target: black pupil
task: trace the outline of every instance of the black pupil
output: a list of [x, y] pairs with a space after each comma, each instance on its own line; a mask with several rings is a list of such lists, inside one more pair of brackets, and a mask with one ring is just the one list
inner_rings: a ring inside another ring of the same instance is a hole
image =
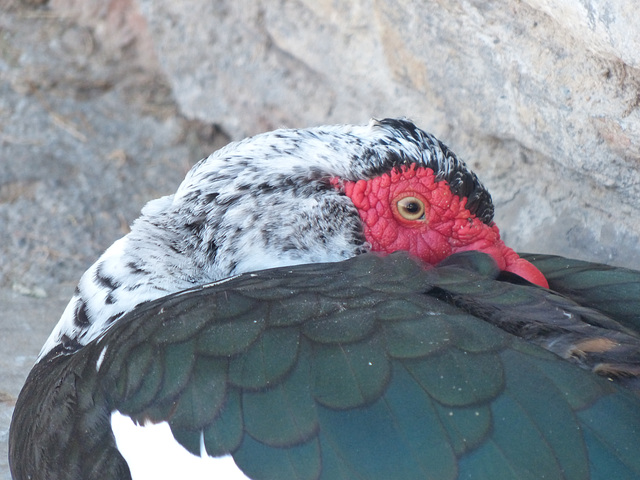
[[410, 213], [415, 213], [419, 211], [420, 210], [420, 206], [415, 202], [411, 202], [406, 204], [405, 209]]

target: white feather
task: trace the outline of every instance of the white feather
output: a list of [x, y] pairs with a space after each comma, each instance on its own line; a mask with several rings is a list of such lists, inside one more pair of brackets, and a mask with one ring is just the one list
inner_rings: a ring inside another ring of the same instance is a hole
[[155, 424], [137, 425], [128, 417], [115, 410], [111, 416], [111, 425], [116, 441], [117, 448], [125, 459], [130, 469], [133, 480], [172, 480], [181, 479], [198, 480], [202, 479], [251, 480], [238, 468], [230, 454], [223, 457], [209, 457], [201, 440], [201, 455], [197, 456], [190, 453], [175, 440], [167, 422]]

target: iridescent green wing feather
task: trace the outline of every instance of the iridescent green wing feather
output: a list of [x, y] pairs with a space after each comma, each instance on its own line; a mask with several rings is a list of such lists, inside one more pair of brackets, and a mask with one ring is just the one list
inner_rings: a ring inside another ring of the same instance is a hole
[[640, 334], [640, 271], [548, 255], [530, 254], [522, 255], [541, 270], [549, 282], [551, 289], [563, 294], [580, 304], [600, 311]]
[[[112, 344], [100, 370], [106, 384], [118, 381], [126, 370], [127, 386], [111, 399], [112, 407], [140, 421], [168, 419], [176, 438], [191, 451], [199, 454], [201, 430], [207, 450], [213, 454], [232, 453], [238, 465], [253, 479], [417, 478], [596, 478], [599, 471], [623, 479], [640, 475], [640, 461], [628, 448], [640, 440], [640, 404], [633, 394], [503, 330], [521, 332], [524, 321], [574, 307], [543, 290], [498, 281], [485, 256], [475, 256], [428, 271], [401, 253], [385, 258], [366, 255], [342, 263], [273, 270], [240, 278], [153, 304], [107, 334], [97, 346]], [[149, 362], [148, 348], [157, 362]]]
[[[242, 470], [253, 479], [415, 479], [640, 478], [640, 401], [635, 394], [509, 332], [525, 335], [527, 322], [571, 316], [600, 325], [613, 321], [544, 289], [497, 281], [499, 273], [484, 254], [460, 255], [439, 268], [427, 269], [402, 253], [383, 258], [366, 254], [341, 263], [299, 266], [249, 274], [212, 286], [195, 289], [144, 305], [115, 324], [103, 337], [71, 356], [54, 359], [43, 369], [37, 390], [57, 391], [38, 405], [17, 408], [29, 440], [46, 431], [52, 452], [60, 448], [54, 425], [38, 423], [36, 411], [65, 407], [69, 413], [65, 419], [80, 440], [88, 427], [93, 433], [88, 441], [64, 440], [67, 470], [74, 468], [72, 460], [92, 454], [107, 476], [83, 472], [83, 478], [127, 478], [109, 429], [109, 413], [116, 409], [140, 422], [168, 420], [175, 437], [188, 449], [199, 454], [201, 436], [210, 455], [231, 453]], [[548, 330], [559, 327], [547, 321]]]

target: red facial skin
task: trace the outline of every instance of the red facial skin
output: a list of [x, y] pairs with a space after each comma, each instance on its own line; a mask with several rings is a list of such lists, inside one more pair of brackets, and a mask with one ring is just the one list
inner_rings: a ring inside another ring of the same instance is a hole
[[[344, 191], [354, 204], [365, 224], [365, 238], [371, 245], [373, 251], [389, 253], [400, 250], [408, 251], [430, 264], [436, 264], [454, 253], [472, 250], [476, 250], [489, 254], [497, 263], [498, 268], [516, 274], [537, 285], [548, 288], [548, 284], [542, 273], [529, 262], [521, 258], [501, 240], [498, 228], [494, 223], [487, 225], [465, 208], [467, 199], [453, 195], [446, 181], [436, 181], [434, 173], [431, 169], [413, 165], [370, 180], [348, 181], [343, 182]], [[398, 201], [406, 197], [415, 197], [425, 205], [424, 216], [415, 220], [409, 220], [403, 217], [398, 209]]]

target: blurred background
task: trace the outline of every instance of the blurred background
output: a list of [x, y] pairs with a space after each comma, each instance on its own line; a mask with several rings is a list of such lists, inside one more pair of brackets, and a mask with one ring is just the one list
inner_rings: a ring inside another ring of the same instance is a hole
[[124, 235], [146, 201], [173, 192], [192, 164], [229, 141], [279, 127], [304, 127], [330, 123], [366, 123], [370, 117], [406, 116], [447, 144], [477, 172], [494, 196], [497, 223], [507, 244], [521, 251], [545, 252], [640, 269], [640, 113], [640, 20], [633, 0], [404, 0], [278, 0], [0, 0], [0, 480], [9, 479], [6, 455], [8, 425], [17, 394], [41, 346], [66, 305], [82, 272], [116, 239]]

